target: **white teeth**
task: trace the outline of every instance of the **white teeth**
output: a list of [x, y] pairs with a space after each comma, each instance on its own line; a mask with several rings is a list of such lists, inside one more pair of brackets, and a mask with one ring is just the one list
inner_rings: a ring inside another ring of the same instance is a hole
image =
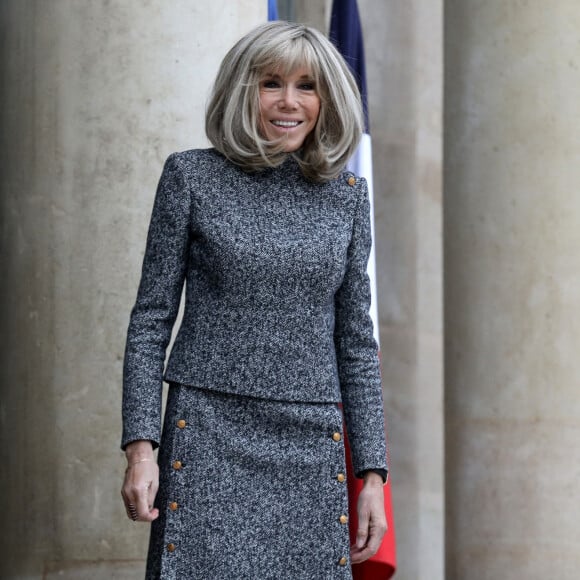
[[294, 127], [298, 125], [300, 123], [297, 121], [289, 121], [276, 120], [272, 121], [272, 123], [277, 126], [286, 127]]

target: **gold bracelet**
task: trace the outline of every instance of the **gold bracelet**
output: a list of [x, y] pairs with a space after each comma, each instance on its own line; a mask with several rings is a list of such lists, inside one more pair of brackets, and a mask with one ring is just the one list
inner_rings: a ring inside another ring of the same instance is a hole
[[154, 459], [152, 458], [143, 458], [139, 460], [138, 460], [127, 466], [127, 470], [139, 463], [144, 462], [150, 461], [154, 461]]

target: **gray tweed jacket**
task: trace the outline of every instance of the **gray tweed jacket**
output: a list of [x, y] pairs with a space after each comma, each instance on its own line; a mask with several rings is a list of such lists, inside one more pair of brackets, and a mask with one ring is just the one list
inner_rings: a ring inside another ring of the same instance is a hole
[[[295, 160], [288, 158], [281, 167], [249, 174], [232, 164], [214, 149], [188, 151], [171, 155], [165, 165], [154, 204], [139, 289], [129, 324], [124, 367], [122, 447], [136, 439], [150, 439], [156, 446], [160, 440], [162, 380], [238, 394], [276, 400], [343, 403], [355, 472], [386, 467], [382, 394], [377, 347], [369, 314], [370, 290], [366, 271], [371, 242], [367, 182], [348, 173], [330, 182], [316, 185], [304, 179]], [[184, 280], [186, 285], [184, 316], [164, 373], [165, 354], [178, 311]]]

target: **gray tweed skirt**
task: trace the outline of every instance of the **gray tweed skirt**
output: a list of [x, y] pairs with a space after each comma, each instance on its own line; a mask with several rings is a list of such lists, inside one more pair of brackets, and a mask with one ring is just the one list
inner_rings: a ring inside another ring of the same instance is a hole
[[155, 501], [161, 516], [152, 524], [146, 579], [177, 579], [216, 580], [235, 578], [239, 580], [331, 580], [352, 578], [349, 556], [348, 506], [341, 411], [336, 404], [273, 401], [172, 384], [169, 391], [159, 458], [161, 486]]

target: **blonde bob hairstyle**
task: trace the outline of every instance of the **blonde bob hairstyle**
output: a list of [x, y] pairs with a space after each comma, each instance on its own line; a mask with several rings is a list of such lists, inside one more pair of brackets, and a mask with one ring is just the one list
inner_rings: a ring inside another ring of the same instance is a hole
[[[355, 81], [345, 62], [334, 46], [319, 31], [303, 25], [275, 20], [255, 28], [236, 43], [224, 58], [218, 72], [206, 113], [206, 133], [213, 146], [231, 161], [247, 171], [256, 171], [281, 165], [288, 155], [294, 156], [306, 178], [316, 182], [323, 182], [338, 176], [359, 143], [364, 125], [360, 95]], [[269, 141], [260, 133], [260, 115], [259, 84], [264, 75], [273, 73], [288, 74], [303, 66], [309, 69], [321, 102], [318, 120], [314, 129], [306, 138], [300, 151], [289, 153], [284, 152], [280, 141]]]

